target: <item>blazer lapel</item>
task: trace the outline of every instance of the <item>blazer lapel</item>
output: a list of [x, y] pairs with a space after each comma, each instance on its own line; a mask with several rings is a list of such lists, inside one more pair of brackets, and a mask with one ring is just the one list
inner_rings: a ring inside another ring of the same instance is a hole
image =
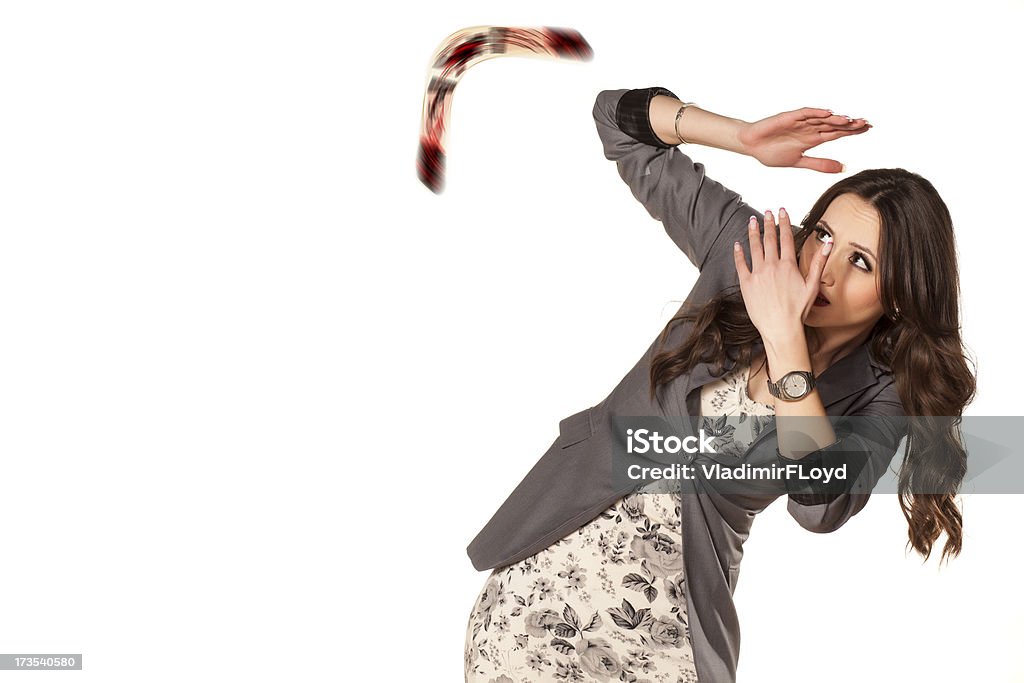
[[867, 344], [863, 344], [853, 352], [828, 368], [820, 377], [816, 378], [816, 385], [823, 404], [827, 408], [831, 405], [876, 383], [877, 379], [873, 370], [869, 350]]

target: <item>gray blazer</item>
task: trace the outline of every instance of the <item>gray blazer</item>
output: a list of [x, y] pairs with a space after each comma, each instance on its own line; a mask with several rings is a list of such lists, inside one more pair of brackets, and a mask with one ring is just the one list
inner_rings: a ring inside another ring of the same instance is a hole
[[[649, 362], [658, 348], [657, 340], [603, 401], [560, 420], [557, 438], [467, 547], [468, 556], [477, 570], [500, 568], [532, 556], [582, 527], [631, 490], [612, 485], [611, 469], [614, 416], [700, 416], [700, 387], [716, 379], [710, 364], [702, 364], [665, 386], [664, 407], [649, 398]], [[738, 285], [732, 253], [733, 241], [743, 242], [750, 265], [746, 223], [751, 215], [758, 216], [763, 231], [763, 215], [744, 202], [741, 196], [706, 176], [704, 166], [655, 136], [648, 120], [648, 103], [655, 94], [675, 95], [664, 88], [601, 91], [592, 110], [606, 158], [615, 162], [619, 173], [632, 192], [701, 273], [683, 305], [699, 305], [726, 288]], [[695, 481], [679, 480], [684, 490], [680, 498], [686, 597], [693, 651], [699, 679], [707, 683], [734, 682], [741, 634], [733, 601], [743, 547], [755, 516], [786, 491], [754, 495], [719, 495]], [[864, 507], [875, 483], [889, 465], [906, 431], [903, 410], [889, 367], [876, 359], [864, 344], [817, 377], [818, 390], [828, 415], [867, 415], [892, 417], [868, 432], [860, 429], [807, 459], [831, 449], [862, 452], [867, 458], [866, 478], [870, 485], [840, 495], [788, 495], [787, 510], [803, 528], [819, 533], [835, 531]], [[757, 466], [779, 461], [774, 426], [764, 430], [750, 446], [743, 460]], [[689, 323], [675, 326], [665, 343], [668, 349], [680, 345], [693, 326]], [[735, 456], [703, 453], [696, 456], [735, 466]]]

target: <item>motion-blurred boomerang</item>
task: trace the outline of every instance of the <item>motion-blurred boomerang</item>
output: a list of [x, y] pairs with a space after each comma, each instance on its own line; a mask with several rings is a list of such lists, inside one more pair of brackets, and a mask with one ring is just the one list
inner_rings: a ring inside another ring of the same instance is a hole
[[457, 31], [444, 40], [432, 59], [430, 78], [424, 98], [417, 166], [418, 178], [432, 191], [439, 194], [443, 188], [445, 167], [445, 137], [449, 126], [451, 103], [455, 87], [468, 68], [482, 61], [496, 57], [525, 55], [549, 58], [565, 58], [587, 61], [593, 57], [593, 50], [579, 32], [570, 29], [543, 27], [535, 29], [491, 26], [478, 26]]

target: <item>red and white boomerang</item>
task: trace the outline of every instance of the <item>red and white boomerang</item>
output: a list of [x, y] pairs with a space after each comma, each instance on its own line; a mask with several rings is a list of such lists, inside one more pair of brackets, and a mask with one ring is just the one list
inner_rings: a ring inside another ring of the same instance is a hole
[[587, 61], [593, 57], [593, 50], [579, 32], [571, 29], [544, 27], [533, 29], [512, 27], [478, 26], [457, 31], [444, 40], [433, 56], [431, 74], [424, 98], [417, 166], [418, 178], [432, 191], [439, 194], [444, 186], [445, 158], [445, 137], [449, 127], [451, 102], [456, 85], [468, 68], [482, 61], [496, 57], [525, 55], [549, 58], [563, 58]]

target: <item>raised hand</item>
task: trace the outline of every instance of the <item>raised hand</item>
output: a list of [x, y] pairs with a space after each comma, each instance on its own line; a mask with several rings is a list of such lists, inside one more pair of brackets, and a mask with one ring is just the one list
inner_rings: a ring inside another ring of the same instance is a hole
[[872, 127], [865, 119], [856, 119], [831, 113], [828, 109], [806, 108], [780, 113], [753, 123], [746, 124], [738, 134], [745, 153], [757, 159], [766, 166], [804, 168], [827, 173], [840, 173], [844, 167], [840, 162], [830, 159], [804, 156], [804, 152], [822, 143], [845, 136], [864, 133]]

